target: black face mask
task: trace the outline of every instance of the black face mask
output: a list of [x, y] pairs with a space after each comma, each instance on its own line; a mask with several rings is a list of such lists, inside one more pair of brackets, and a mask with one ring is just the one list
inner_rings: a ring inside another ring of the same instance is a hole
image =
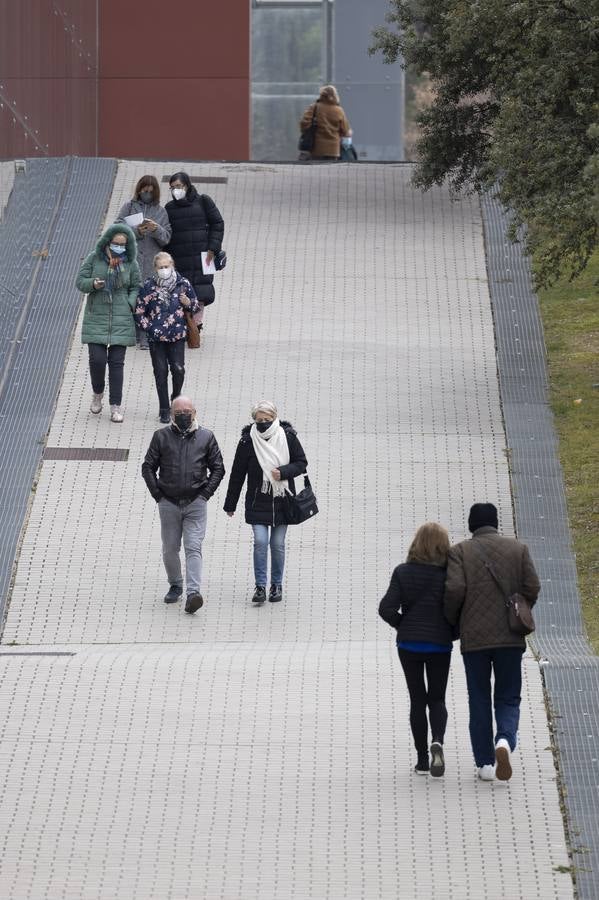
[[270, 421], [266, 422], [257, 422], [256, 425], [257, 429], [260, 433], [264, 433], [265, 432], [270, 428], [273, 423]]
[[140, 193], [140, 198], [144, 203], [148, 204], [152, 202], [153, 198], [153, 190], [142, 190]]
[[174, 421], [178, 429], [182, 432], [186, 432], [191, 427], [193, 419], [192, 414], [188, 413], [179, 412], [174, 415]]

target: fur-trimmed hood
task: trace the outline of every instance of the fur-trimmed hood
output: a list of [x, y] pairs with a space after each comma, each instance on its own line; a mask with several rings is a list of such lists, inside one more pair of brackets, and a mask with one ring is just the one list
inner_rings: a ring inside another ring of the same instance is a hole
[[126, 234], [127, 238], [127, 251], [125, 255], [128, 262], [133, 263], [137, 258], [137, 241], [134, 233], [130, 227], [123, 223], [116, 223], [109, 226], [102, 234], [98, 240], [96, 246], [96, 254], [100, 257], [105, 258], [105, 248], [116, 234]]

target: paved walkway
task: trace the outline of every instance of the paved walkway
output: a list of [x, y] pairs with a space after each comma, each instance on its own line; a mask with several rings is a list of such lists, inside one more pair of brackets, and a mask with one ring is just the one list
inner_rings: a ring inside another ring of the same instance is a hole
[[[285, 603], [252, 608], [250, 528], [222, 513], [223, 487], [212, 502], [205, 551], [207, 605], [194, 619], [159, 602], [164, 591], [156, 509], [139, 476], [140, 462], [156, 423], [157, 406], [148, 354], [132, 350], [127, 357], [124, 425], [89, 415], [86, 358], [77, 338], [69, 355], [48, 447], [118, 447], [130, 451], [126, 462], [45, 461], [41, 471], [20, 555], [0, 656], [3, 719], [0, 881], [11, 898], [174, 898], [277, 898], [455, 898], [572, 898], [565, 842], [538, 666], [526, 658], [521, 744], [513, 781], [485, 785], [475, 778], [467, 735], [465, 687], [458, 653], [450, 680], [446, 778], [438, 781], [413, 777], [405, 691], [389, 630], [375, 614], [392, 566], [401, 559], [417, 523], [438, 518], [457, 540], [464, 535], [465, 512], [473, 499], [497, 499], [504, 532], [511, 531], [511, 506], [479, 208], [474, 201], [453, 202], [442, 189], [423, 196], [408, 187], [409, 169], [401, 166], [189, 166], [192, 175], [228, 177], [228, 184], [207, 185], [230, 223], [225, 244], [231, 264], [221, 278], [217, 303], [208, 310], [205, 346], [188, 354], [186, 390], [196, 398], [202, 421], [217, 432], [228, 466], [253, 399], [272, 396], [301, 433], [322, 512], [315, 521], [290, 533]], [[119, 166], [109, 221], [147, 166], [128, 162]], [[151, 166], [159, 174], [177, 170], [173, 163]]]
[[0, 219], [1, 219], [6, 205], [11, 192], [14, 181], [14, 161], [0, 161]]

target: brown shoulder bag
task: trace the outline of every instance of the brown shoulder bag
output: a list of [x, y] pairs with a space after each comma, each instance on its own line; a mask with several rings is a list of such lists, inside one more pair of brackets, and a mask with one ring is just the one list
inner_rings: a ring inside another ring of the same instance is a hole
[[188, 349], [196, 349], [200, 347], [200, 342], [201, 342], [199, 329], [191, 313], [186, 311], [185, 313], [186, 325], [186, 337]]
[[526, 636], [535, 631], [535, 624], [530, 603], [523, 595], [518, 592], [508, 595], [503, 585], [485, 554], [482, 547], [474, 545], [484, 561], [485, 566], [493, 579], [503, 594], [508, 616], [508, 627], [512, 632], [521, 636]]

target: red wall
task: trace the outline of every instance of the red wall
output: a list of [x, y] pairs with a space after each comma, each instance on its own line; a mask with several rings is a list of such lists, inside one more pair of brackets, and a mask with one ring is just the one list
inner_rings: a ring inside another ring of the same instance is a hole
[[96, 0], [61, 0], [55, 4], [38, 0], [12, 0], [1, 4], [0, 15], [0, 157], [8, 158], [44, 155], [58, 156], [71, 154], [92, 155], [96, 154]]
[[250, 154], [250, 0], [170, 0], [81, 0], [9, 0], [0, 4], [0, 158], [73, 155], [184, 159], [248, 159]]
[[139, 158], [200, 159], [250, 159], [250, 0], [174, 0], [166, 5], [163, 0], [145, 0], [141, 15], [139, 2], [102, 0], [100, 18], [99, 155]]

